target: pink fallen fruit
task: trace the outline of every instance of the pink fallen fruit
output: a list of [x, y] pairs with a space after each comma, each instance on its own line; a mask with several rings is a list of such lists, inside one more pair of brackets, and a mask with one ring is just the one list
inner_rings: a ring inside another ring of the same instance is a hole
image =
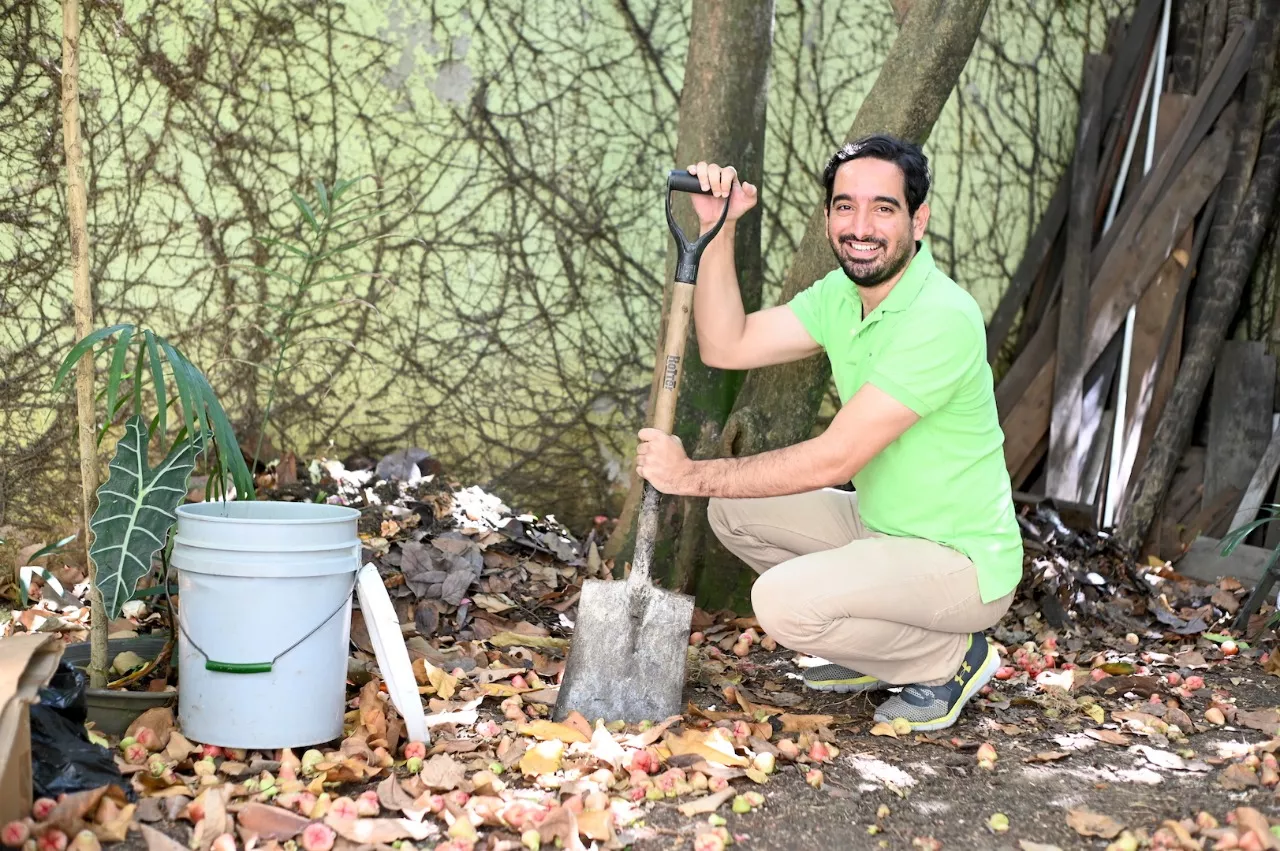
[[1204, 688], [1204, 682], [1203, 677], [1196, 675], [1186, 677], [1185, 686], [1189, 691], [1195, 691]]
[[815, 740], [809, 750], [807, 756], [812, 760], [816, 762], [827, 762], [832, 759], [831, 750], [827, 744], [819, 740]]
[[56, 801], [50, 798], [45, 797], [36, 799], [33, 804], [32, 811], [32, 816], [37, 823], [45, 820], [56, 806]]
[[652, 774], [658, 770], [660, 764], [657, 755], [647, 749], [640, 749], [632, 753], [629, 766], [632, 771], [642, 771], [648, 774]]
[[126, 748], [123, 755], [124, 760], [128, 763], [136, 765], [141, 765], [145, 763], [150, 753], [141, 743], [136, 742]]
[[512, 688], [517, 689], [524, 690], [529, 688], [528, 682], [524, 676], [517, 674], [512, 677], [511, 682]]
[[724, 851], [726, 846], [724, 840], [717, 834], [713, 832], [699, 833], [694, 840], [693, 847], [694, 851]]
[[236, 845], [235, 838], [229, 833], [223, 833], [214, 839], [210, 851], [236, 851]]
[[805, 776], [805, 780], [807, 784], [817, 789], [821, 789], [824, 781], [824, 776], [821, 770], [814, 768], [807, 771]]
[[329, 851], [333, 847], [336, 835], [335, 831], [327, 825], [319, 822], [312, 822], [303, 831], [299, 843], [305, 851]]
[[[489, 720], [478, 722], [476, 729], [477, 735], [486, 738], [497, 738], [501, 733], [501, 728], [495, 721]], [[424, 747], [424, 756], [425, 754], [425, 745]]]
[[342, 820], [353, 820], [359, 817], [359, 813], [355, 801], [347, 796], [341, 796], [334, 800], [330, 806], [329, 812], [334, 818]]
[[728, 782], [724, 777], [716, 776], [711, 776], [708, 780], [708, 788], [711, 792], [715, 793], [723, 791], [728, 787]]
[[48, 828], [39, 837], [37, 846], [39, 851], [65, 851], [68, 844], [68, 837], [62, 830], [55, 828]]
[[689, 644], [692, 646], [699, 646], [705, 639], [705, 635], [703, 632], [695, 631], [689, 635]]
[[201, 757], [217, 758], [225, 756], [224, 750], [220, 746], [210, 745], [203, 745], [198, 752]]
[[0, 832], [0, 844], [15, 848], [22, 846], [30, 836], [30, 826], [24, 821], [15, 820], [4, 825]]
[[138, 729], [135, 735], [136, 742], [144, 747], [150, 752], [154, 752], [159, 751], [162, 747], [159, 737], [153, 729], [143, 726]]
[[1092, 668], [1090, 675], [1091, 678], [1095, 683], [1108, 676], [1107, 672], [1101, 668]]
[[1178, 687], [1182, 682], [1182, 676], [1177, 672], [1171, 672], [1166, 677], [1166, 681], [1170, 687]]
[[357, 811], [360, 816], [377, 816], [380, 811], [380, 806], [376, 790], [366, 790], [359, 795], [356, 800], [356, 807]]
[[1016, 669], [1010, 666], [1000, 666], [995, 673], [995, 678], [1001, 680], [1008, 680], [1017, 674]]
[[407, 759], [416, 758], [425, 759], [427, 751], [425, 743], [418, 741], [410, 741], [404, 745], [403, 755]]
[[732, 652], [737, 656], [741, 658], [749, 655], [751, 648], [751, 643], [739, 641], [733, 645]]

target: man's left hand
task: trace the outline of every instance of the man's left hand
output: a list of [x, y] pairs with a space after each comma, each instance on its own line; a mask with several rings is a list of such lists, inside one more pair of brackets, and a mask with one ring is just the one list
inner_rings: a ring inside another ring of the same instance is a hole
[[637, 474], [652, 484], [659, 492], [670, 495], [689, 495], [688, 489], [694, 464], [687, 456], [679, 438], [654, 428], [646, 428], [639, 431], [638, 436], [641, 442], [637, 449]]

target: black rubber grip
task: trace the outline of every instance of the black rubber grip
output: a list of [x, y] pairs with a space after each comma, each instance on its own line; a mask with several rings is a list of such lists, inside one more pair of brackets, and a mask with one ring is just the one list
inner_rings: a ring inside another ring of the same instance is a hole
[[709, 189], [705, 190], [701, 187], [698, 176], [691, 174], [685, 170], [673, 170], [669, 173], [668, 182], [668, 190], [699, 194], [712, 194]]

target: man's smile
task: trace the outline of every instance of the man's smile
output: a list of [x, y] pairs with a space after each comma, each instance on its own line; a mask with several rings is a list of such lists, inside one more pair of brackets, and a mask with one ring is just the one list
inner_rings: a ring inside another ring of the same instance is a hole
[[841, 244], [854, 259], [863, 260], [867, 260], [871, 259], [883, 248], [883, 244], [879, 242], [869, 241], [863, 241], [848, 239], [842, 239]]

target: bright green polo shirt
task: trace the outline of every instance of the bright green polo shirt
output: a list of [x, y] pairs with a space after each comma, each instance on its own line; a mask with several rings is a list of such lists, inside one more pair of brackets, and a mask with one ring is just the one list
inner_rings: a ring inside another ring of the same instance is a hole
[[960, 551], [975, 564], [984, 603], [1009, 593], [1021, 579], [1023, 562], [1021, 533], [1015, 517], [986, 348], [984, 319], [973, 297], [937, 268], [926, 245], [922, 245], [905, 272], [881, 304], [864, 319], [857, 287], [839, 267], [794, 297], [789, 304], [811, 336], [826, 350], [842, 404], [868, 381], [916, 412], [922, 418], [869, 462], [852, 480], [858, 494], [860, 516], [867, 528], [886, 535], [926, 538]]

